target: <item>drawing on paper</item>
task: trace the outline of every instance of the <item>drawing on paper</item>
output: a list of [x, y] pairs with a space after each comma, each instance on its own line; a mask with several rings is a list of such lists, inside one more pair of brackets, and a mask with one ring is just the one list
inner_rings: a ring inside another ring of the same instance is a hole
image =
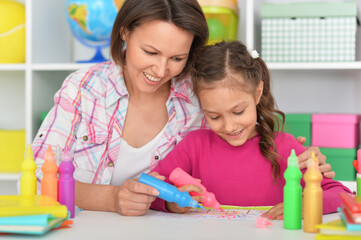
[[261, 215], [267, 211], [271, 207], [248, 207], [226, 206], [223, 205], [222, 207], [226, 212], [223, 212], [219, 210], [211, 209], [192, 209], [186, 213], [182, 214], [171, 213], [157, 212], [153, 215], [163, 216], [172, 218], [193, 219], [203, 219], [226, 220], [236, 220], [234, 221], [243, 220], [250, 220], [254, 219], [255, 220]]

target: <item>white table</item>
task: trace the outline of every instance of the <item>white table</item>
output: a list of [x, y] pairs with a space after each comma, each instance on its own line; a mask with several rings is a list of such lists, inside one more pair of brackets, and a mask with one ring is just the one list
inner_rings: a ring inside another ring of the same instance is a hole
[[[71, 228], [51, 231], [41, 236], [37, 236], [36, 239], [61, 239], [61, 240], [80, 239], [90, 240], [119, 239], [125, 240], [136, 239], [147, 240], [145, 239], [163, 240], [179, 239], [186, 240], [190, 239], [203, 240], [229, 240], [233, 239], [258, 240], [270, 239], [285, 240], [306, 240], [315, 238], [315, 234], [305, 233], [301, 230], [287, 230], [283, 229], [283, 221], [272, 221], [274, 224], [265, 229], [256, 228], [255, 221], [233, 221], [202, 219], [190, 219], [160, 218], [154, 215], [154, 211], [150, 210], [147, 215], [138, 217], [125, 217], [115, 213], [90, 211], [82, 211], [74, 219], [74, 223]], [[0, 236], [0, 240], [7, 239], [15, 240], [22, 239], [35, 239], [33, 236], [12, 235], [10, 236]], [[337, 212], [333, 214], [323, 215], [323, 221], [325, 222], [340, 218]]]

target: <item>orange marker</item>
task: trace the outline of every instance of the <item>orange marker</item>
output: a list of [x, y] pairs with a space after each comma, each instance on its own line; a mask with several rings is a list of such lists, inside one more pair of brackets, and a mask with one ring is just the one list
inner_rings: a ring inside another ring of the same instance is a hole
[[55, 156], [52, 150], [50, 144], [49, 146], [46, 153], [45, 154], [45, 159], [42, 167], [41, 168], [43, 175], [41, 182], [41, 195], [46, 195], [51, 197], [55, 200], [58, 201], [58, 181], [57, 176], [58, 168], [55, 162]]
[[315, 226], [322, 223], [323, 203], [323, 191], [321, 187], [322, 175], [320, 172], [318, 164], [319, 162], [313, 151], [312, 151], [311, 157], [308, 161], [307, 169], [304, 175], [304, 179], [305, 183], [303, 204], [304, 204], [303, 208], [304, 224], [304, 232], [308, 232], [315, 233], [319, 231]]

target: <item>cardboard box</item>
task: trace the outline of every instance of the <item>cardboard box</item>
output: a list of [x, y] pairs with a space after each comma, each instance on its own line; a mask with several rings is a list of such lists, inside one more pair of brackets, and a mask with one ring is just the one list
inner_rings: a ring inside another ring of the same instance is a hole
[[311, 142], [311, 114], [284, 114], [286, 115], [286, 119], [284, 127], [284, 131], [291, 134], [296, 138], [300, 136], [305, 137], [306, 137], [306, 143], [303, 145], [309, 146]]
[[284, 3], [263, 3], [261, 11], [262, 23], [262, 57], [267, 62], [340, 62], [355, 61], [357, 20], [357, 2], [350, 2], [306, 2]]
[[329, 148], [354, 148], [358, 147], [359, 143], [359, 128], [360, 116], [355, 114], [312, 114], [312, 145]]
[[25, 144], [26, 146], [25, 139], [25, 130], [0, 130], [0, 172], [5, 173], [20, 173], [20, 166], [24, 158]]
[[336, 175], [334, 179], [336, 180], [343, 181], [354, 181], [356, 178], [356, 171], [352, 163], [357, 157], [357, 149], [350, 149], [330, 148], [320, 148], [321, 152], [326, 156], [326, 159], [327, 163], [331, 164], [332, 168], [332, 171], [335, 171]]

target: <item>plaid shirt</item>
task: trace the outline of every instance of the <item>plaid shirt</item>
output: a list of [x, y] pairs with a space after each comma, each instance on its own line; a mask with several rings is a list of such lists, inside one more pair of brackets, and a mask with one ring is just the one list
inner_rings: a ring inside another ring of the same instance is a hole
[[[127, 91], [121, 69], [111, 61], [98, 64], [86, 69], [82, 69], [68, 76], [54, 98], [55, 104], [42, 124], [32, 144], [32, 148], [37, 166], [36, 174], [39, 182], [42, 176], [41, 167], [44, 161], [44, 156], [49, 144], [54, 150], [57, 144], [63, 149], [66, 145], [74, 154], [74, 162], [75, 167], [74, 178], [79, 181], [87, 183], [104, 184], [110, 184], [111, 179], [117, 159], [118, 151], [128, 104], [129, 95]], [[198, 102], [191, 89], [190, 79], [179, 80], [171, 79], [171, 92], [166, 105], [169, 117], [166, 127], [159, 145], [149, 157], [151, 158], [150, 169], [154, 168], [189, 131], [207, 127], [199, 107]]]

